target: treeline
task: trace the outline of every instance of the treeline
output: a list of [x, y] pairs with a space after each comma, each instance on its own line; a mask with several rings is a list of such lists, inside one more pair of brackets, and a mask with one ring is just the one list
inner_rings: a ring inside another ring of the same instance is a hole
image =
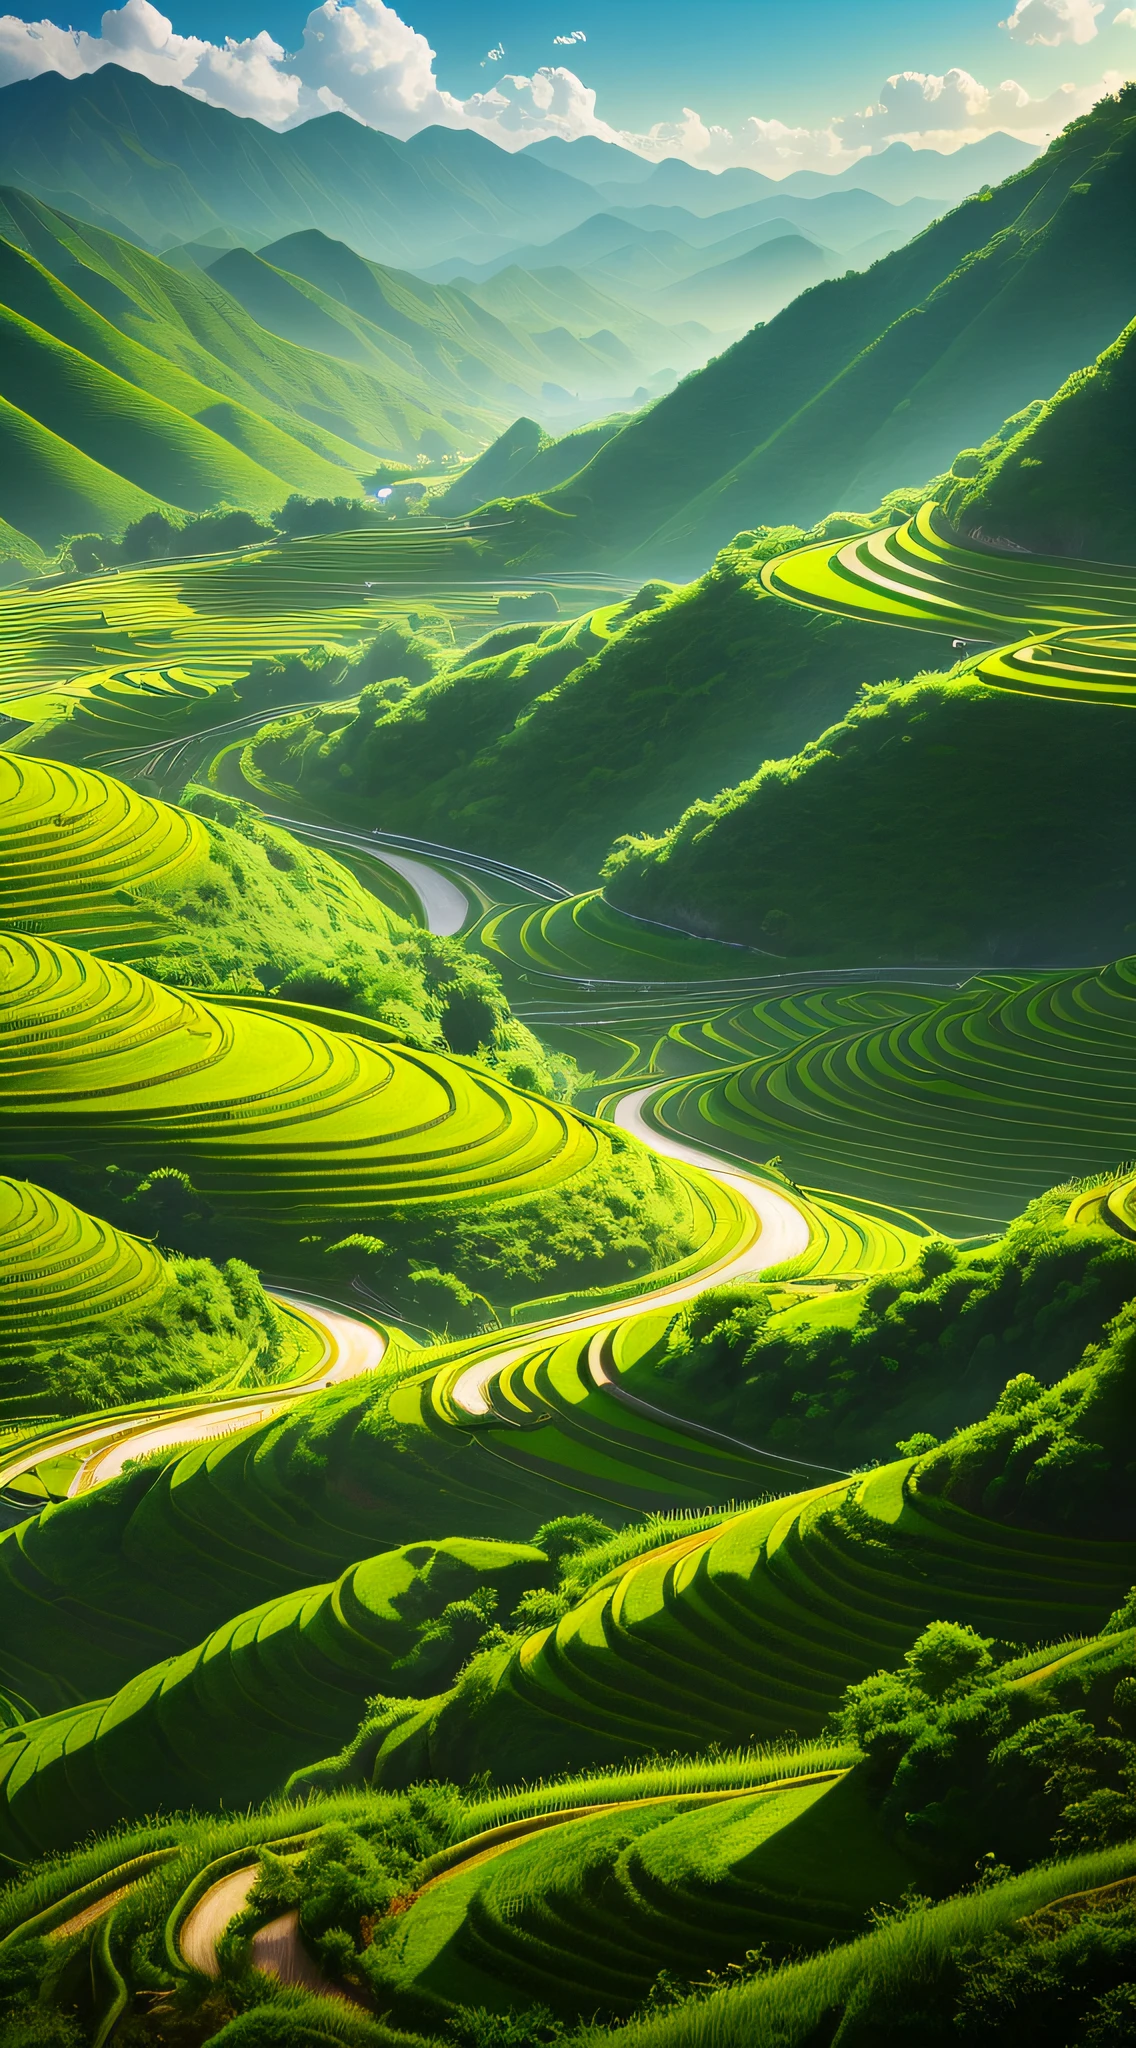
[[265, 520], [244, 509], [221, 509], [174, 520], [157, 510], [129, 523], [119, 538], [90, 532], [70, 536], [59, 547], [55, 568], [64, 573], [85, 576], [110, 568], [147, 561], [223, 552], [278, 540], [357, 530], [389, 521], [391, 514], [385, 505], [357, 497], [311, 498], [295, 492]]
[[737, 1284], [708, 1289], [694, 1300], [675, 1326], [668, 1349], [652, 1363], [652, 1380], [664, 1405], [779, 1452], [839, 1465], [895, 1455], [895, 1449], [932, 1449], [936, 1437], [983, 1413], [1006, 1382], [1025, 1374], [1037, 1393], [1074, 1369], [1136, 1290], [1136, 1246], [1112, 1231], [1064, 1227], [1068, 1196], [1057, 1192], [1038, 1199], [996, 1244], [969, 1252], [944, 1239], [929, 1239], [910, 1266], [872, 1281], [841, 1305], [826, 1301], [812, 1314], [801, 1303], [779, 1315], [769, 1287]]

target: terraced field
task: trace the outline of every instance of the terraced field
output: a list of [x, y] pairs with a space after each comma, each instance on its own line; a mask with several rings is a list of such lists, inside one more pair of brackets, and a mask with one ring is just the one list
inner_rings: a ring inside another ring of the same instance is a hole
[[[951, 633], [963, 658], [963, 674], [1000, 689], [1074, 702], [1132, 705], [1136, 698], [1136, 571], [1129, 567], [968, 545], [956, 539], [936, 506], [928, 504], [907, 522], [846, 541], [814, 544], [779, 557], [763, 566], [760, 579], [767, 590], [792, 602], [858, 619]], [[976, 652], [984, 642], [992, 651]]]
[[878, 1668], [891, 1668], [930, 1620], [956, 1618], [985, 1633], [1022, 1644], [1092, 1634], [1132, 1576], [1133, 1546], [1055, 1537], [985, 1520], [918, 1488], [918, 1459], [907, 1458], [850, 1481], [845, 1477], [759, 1506], [709, 1531], [679, 1540], [612, 1573], [560, 1621], [498, 1657], [490, 1690], [483, 1679], [475, 1713], [458, 1687], [447, 1705], [434, 1702], [409, 1715], [384, 1740], [376, 1764], [376, 1782], [397, 1786], [430, 1774], [463, 1777], [482, 1768], [530, 1775], [648, 1750], [692, 1752], [712, 1740], [730, 1744], [819, 1731], [844, 1687]]
[[[654, 1099], [653, 1110], [664, 1129], [695, 1135], [713, 1127], [725, 1148], [757, 1160], [776, 1152], [793, 1177], [812, 1187], [839, 1187], [853, 1202], [898, 1203], [949, 1234], [962, 1236], [1003, 1224], [1046, 1186], [1097, 1172], [1136, 1154], [1136, 1105], [1132, 1057], [1136, 1021], [1136, 961], [1126, 958], [1097, 971], [1041, 976], [985, 975], [946, 995], [881, 993], [879, 1022], [845, 1021], [850, 1000], [833, 992], [810, 1000], [816, 1030], [782, 1051], [767, 1052], [723, 1072], [674, 1082]], [[736, 1013], [709, 1026], [719, 1043], [748, 1023]], [[866, 993], [851, 1002], [870, 1015], [873, 996]], [[763, 1031], [770, 1012], [764, 1006], [754, 1020]]]
[[[524, 1589], [548, 1581], [546, 1556], [532, 1546], [457, 1539], [418, 1544], [352, 1564], [336, 1582], [288, 1594], [231, 1619], [187, 1653], [143, 1671], [111, 1699], [60, 1711], [0, 1738], [0, 1837], [5, 1855], [21, 1858], [154, 1810], [215, 1804], [240, 1807], [270, 1794], [307, 1756], [344, 1744], [354, 1733], [370, 1693], [403, 1688], [395, 1663], [413, 1650], [419, 1629], [476, 1590], [500, 1596], [506, 1615]], [[419, 1691], [452, 1678], [457, 1654], [425, 1665]]]
[[[469, 1861], [427, 1881], [384, 1945], [384, 1963], [397, 1983], [467, 2004], [522, 2005], [531, 1998], [575, 2017], [603, 2009], [626, 2016], [647, 1996], [660, 1971], [690, 1981], [764, 1943], [776, 1950], [817, 1948], [855, 1936], [870, 1905], [899, 1894], [913, 1875], [909, 1861], [880, 1837], [859, 1785], [838, 1768], [773, 1781], [763, 1787], [622, 1802], [484, 1849], [471, 1840]], [[861, 1844], [856, 1858], [841, 1853], [851, 1835]], [[823, 1897], [815, 1888], [818, 1867], [829, 1872]]]
[[352, 1035], [328, 1032], [300, 1017], [197, 999], [163, 988], [126, 967], [22, 935], [0, 937], [0, 1061], [5, 1077], [3, 1117], [13, 1155], [29, 1162], [64, 1139], [72, 1150], [142, 1159], [159, 1142], [166, 1161], [192, 1163], [198, 1186], [255, 1221], [328, 1222], [380, 1213], [390, 1205], [417, 1207], [517, 1197], [563, 1182], [611, 1151], [610, 1134], [571, 1112], [511, 1090], [470, 1065], [400, 1047], [383, 1027], [352, 1019]]
[[203, 876], [209, 860], [209, 840], [200, 820], [89, 770], [0, 752], [0, 919], [13, 930], [38, 933], [105, 953], [145, 954], [173, 928], [152, 895], [189, 887]]
[[724, 945], [636, 918], [607, 903], [599, 890], [544, 905], [522, 903], [503, 911], [490, 911], [470, 935], [495, 966], [533, 976], [547, 975], [589, 984], [650, 985], [673, 982], [728, 980], [760, 972], [764, 957], [747, 948]]
[[[0, 592], [0, 711], [36, 726], [51, 725], [80, 706], [82, 742], [87, 749], [177, 732], [258, 658], [299, 654], [320, 643], [345, 653], [391, 618], [447, 618], [457, 641], [482, 634], [495, 622], [498, 587], [482, 577], [483, 544], [464, 529], [440, 525], [410, 532], [389, 527], [281, 543], [231, 554], [140, 567], [50, 586]], [[586, 577], [557, 587], [564, 610], [585, 609], [611, 593], [611, 585]]]
[[84, 1213], [58, 1196], [29, 1182], [0, 1176], [0, 1355], [74, 1335], [93, 1321], [125, 1311], [140, 1313], [166, 1293], [171, 1283], [165, 1260], [155, 1246]]

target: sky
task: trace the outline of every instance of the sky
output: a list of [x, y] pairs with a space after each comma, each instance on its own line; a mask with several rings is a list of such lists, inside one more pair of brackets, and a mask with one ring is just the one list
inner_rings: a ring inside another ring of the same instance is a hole
[[326, 0], [314, 9], [303, 0], [176, 0], [168, 14], [150, 0], [130, 0], [110, 11], [80, 0], [41, 17], [40, 4], [0, 17], [0, 86], [53, 69], [75, 77], [111, 61], [280, 129], [334, 110], [404, 138], [433, 123], [477, 129], [511, 150], [547, 136], [593, 135], [653, 159], [674, 154], [711, 171], [742, 163], [778, 177], [802, 166], [835, 171], [896, 139], [948, 151], [998, 129], [1041, 143], [1136, 71], [1136, 7], [1113, 0], [697, 0], [556, 0]]

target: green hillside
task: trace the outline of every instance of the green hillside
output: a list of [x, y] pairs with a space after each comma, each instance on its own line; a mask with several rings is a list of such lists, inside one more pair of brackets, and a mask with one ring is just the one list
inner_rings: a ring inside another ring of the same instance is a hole
[[991, 192], [967, 201], [870, 270], [819, 285], [686, 381], [599, 453], [583, 476], [542, 501], [512, 508], [514, 557], [532, 564], [614, 557], [656, 573], [688, 573], [741, 528], [792, 521], [808, 526], [835, 505], [867, 508], [889, 489], [947, 469], [959, 447], [976, 443], [1109, 345], [1131, 317], [1132, 278], [1125, 267], [1133, 131], [1132, 88], [1127, 87], [1065, 130], [1041, 158]]
[[[941, 641], [837, 625], [769, 601], [760, 584], [761, 549], [725, 549], [707, 575], [677, 592], [649, 583], [625, 610], [606, 608], [585, 622], [548, 628], [534, 644], [483, 659], [475, 648], [397, 702], [366, 694], [350, 722], [332, 708], [266, 731], [252, 755], [278, 781], [381, 808], [386, 825], [506, 856], [579, 885], [594, 879], [615, 831], [659, 829], [677, 804], [713, 795], [738, 767], [799, 743], [847, 709], [859, 687], [937, 660]], [[751, 918], [737, 930], [684, 897], [679, 916], [665, 911], [666, 921], [782, 952]], [[610, 893], [630, 908], [656, 914], [653, 904], [632, 900], [621, 879]]]
[[[373, 455], [404, 444], [416, 448], [418, 432], [432, 429], [448, 445], [445, 421], [421, 392], [405, 405], [393, 363], [381, 383], [351, 366], [283, 341], [256, 324], [230, 295], [199, 269], [185, 272], [109, 232], [76, 220], [9, 186], [0, 195], [0, 230], [13, 247], [24, 251], [100, 318], [77, 320], [71, 300], [58, 294], [50, 301], [32, 266], [6, 257], [7, 287], [19, 309], [121, 373], [125, 358], [116, 335], [98, 323], [104, 322], [211, 389], [220, 400], [248, 408], [345, 472], [335, 488], [348, 491], [362, 452]], [[32, 293], [26, 305], [18, 296]]]
[[1074, 374], [1036, 415], [1022, 422], [1021, 431], [989, 450], [967, 451], [955, 461], [954, 473], [960, 480], [944, 499], [944, 513], [965, 534], [1043, 553], [1125, 561], [1136, 561], [1136, 536], [1128, 484], [1136, 423], [1136, 330], [1130, 327], [1091, 366]]
[[[515, 1644], [488, 1651], [444, 1699], [380, 1712], [370, 1751], [375, 1782], [398, 1787], [428, 1776], [465, 1779], [486, 1768], [497, 1781], [617, 1761], [624, 1756], [780, 1736], [787, 1722], [803, 1735], [819, 1734], [844, 1688], [899, 1660], [932, 1614], [1024, 1646], [1093, 1634], [1124, 1595], [1136, 1558], [1124, 1496], [1127, 1443], [1102, 1456], [1097, 1434], [1127, 1409], [1131, 1338], [1127, 1315], [1098, 1359], [1047, 1394], [1036, 1381], [1012, 1388], [987, 1419], [936, 1449], [773, 1501], [613, 1571], [560, 1618]], [[1015, 1442], [1030, 1425], [1050, 1425], [1032, 1459], [1014, 1458]]]
[[[34, 1169], [47, 1157], [80, 1174], [109, 1159], [141, 1180], [167, 1164], [187, 1174], [217, 1222], [258, 1258], [278, 1258], [286, 1240], [291, 1258], [325, 1270], [334, 1251], [389, 1267], [394, 1246], [431, 1265], [442, 1250], [461, 1278], [515, 1296], [542, 1265], [551, 1285], [629, 1282], [693, 1253], [715, 1226], [696, 1181], [668, 1169], [621, 1134], [510, 1086], [475, 1065], [403, 1046], [387, 1027], [302, 1003], [250, 1008], [223, 996], [206, 1003], [100, 957], [15, 933], [0, 937], [3, 985], [2, 1051], [7, 1081], [3, 1113], [12, 1162]], [[485, 1231], [484, 1214], [501, 1204], [497, 1231]], [[579, 1232], [592, 1233], [581, 1262]]]
[[608, 859], [605, 891], [615, 906], [719, 938], [770, 947], [789, 959], [864, 964], [962, 964], [977, 958], [1028, 969], [1124, 952], [1135, 912], [1129, 881], [1105, 852], [1122, 828], [1132, 740], [1130, 708], [1136, 659], [1129, 635], [1116, 627], [1132, 615], [1132, 571], [960, 545], [930, 505], [911, 522], [770, 557], [760, 571], [763, 588], [798, 605], [859, 620], [952, 631], [991, 648], [943, 674], [871, 689], [844, 717], [787, 760], [767, 762], [753, 778], [691, 807], [662, 838], [624, 839]]
[[262, 821], [249, 806], [200, 789], [188, 792], [193, 810], [168, 805], [95, 771], [0, 752], [0, 922], [139, 967], [168, 983], [310, 1000], [376, 1019], [421, 1047], [467, 1052], [501, 1075], [557, 1093], [556, 1075], [540, 1043], [511, 1015], [497, 978], [456, 941], [440, 941], [385, 907], [352, 873], [322, 850]]
[[[154, 510], [171, 511], [175, 508], [91, 457], [0, 395], [0, 517], [19, 534], [25, 560], [28, 542], [51, 549], [63, 534], [82, 530], [121, 531], [128, 523]], [[111, 387], [108, 414], [104, 414], [103, 433], [95, 438], [104, 441], [115, 411], [129, 419], [130, 400], [127, 387]], [[70, 406], [65, 393], [58, 393], [65, 422], [72, 409], [82, 409], [77, 390]], [[75, 358], [76, 383], [80, 391], [87, 377], [82, 359]]]
[[[489, 440], [513, 411], [521, 389], [538, 398], [545, 380], [567, 374], [561, 357], [452, 290], [369, 264], [341, 244], [314, 232], [292, 236], [269, 252], [312, 275], [294, 276], [262, 257], [235, 249], [212, 265], [213, 275], [178, 270], [115, 236], [60, 214], [20, 191], [0, 191], [0, 297], [5, 367], [1, 395], [83, 454], [164, 502], [192, 512], [222, 502], [267, 511], [295, 490], [318, 496], [352, 495], [376, 455], [438, 454]], [[10, 482], [10, 522], [51, 544], [76, 527], [115, 532], [126, 522], [111, 498], [92, 496], [86, 516], [51, 525], [52, 511], [39, 510], [34, 472]], [[594, 375], [611, 391], [623, 375], [608, 357], [595, 356]], [[640, 374], [630, 358], [627, 389]]]
[[388, 383], [427, 410], [451, 414], [450, 426], [482, 443], [521, 385], [537, 392], [549, 369], [530, 346], [476, 308], [462, 306], [458, 295], [368, 263], [343, 246], [314, 233], [287, 238], [256, 255], [244, 250], [229, 250], [211, 265], [209, 273], [261, 327], [287, 341], [357, 366], [381, 386]]
[[486, 410], [495, 418], [523, 392], [539, 400], [545, 383], [573, 371], [584, 390], [628, 390], [668, 355], [656, 345], [650, 363], [641, 363], [615, 336], [597, 337], [590, 355], [581, 335], [571, 340], [580, 322], [577, 314], [570, 333], [563, 332], [563, 315], [554, 329], [501, 317], [455, 286], [431, 284], [411, 274], [369, 262], [340, 241], [310, 230], [267, 244], [255, 256], [244, 250], [229, 250], [211, 265], [210, 273], [267, 329], [305, 345], [358, 363], [380, 377], [417, 372], [428, 400], [436, 407], [458, 401], [483, 441]]
[[410, 1546], [355, 1563], [336, 1582], [285, 1596], [235, 1618], [184, 1655], [141, 1674], [112, 1699], [22, 1725], [7, 1744], [0, 1740], [0, 1834], [7, 1855], [23, 1855], [74, 1839], [79, 1813], [86, 1827], [103, 1828], [157, 1809], [209, 1800], [239, 1805], [268, 1795], [316, 1747], [343, 1744], [353, 1735], [367, 1696], [380, 1687], [406, 1683], [422, 1694], [449, 1682], [498, 1604], [507, 1616], [524, 1593], [545, 1585], [552, 1576], [546, 1554], [533, 1546], [458, 1539]]
[[[220, 501], [240, 502], [255, 510], [267, 510], [280, 500], [281, 480], [241, 453], [232, 444], [161, 399], [156, 399], [13, 313], [0, 314], [5, 403], [34, 418], [53, 435], [161, 503], [199, 512]], [[330, 466], [320, 464], [320, 473], [327, 478]]]

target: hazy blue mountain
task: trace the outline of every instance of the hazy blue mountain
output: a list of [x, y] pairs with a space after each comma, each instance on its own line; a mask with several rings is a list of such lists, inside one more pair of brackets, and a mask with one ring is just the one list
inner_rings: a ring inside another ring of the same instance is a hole
[[408, 142], [397, 141], [338, 113], [320, 117], [283, 134], [109, 64], [91, 75], [69, 80], [52, 71], [0, 91], [0, 181], [17, 184], [58, 206], [79, 196], [154, 248], [197, 241], [220, 228], [260, 242], [310, 227], [344, 238], [366, 255], [393, 263], [429, 263], [483, 238], [495, 248], [572, 227], [595, 209], [594, 189], [524, 153], [511, 154], [471, 131], [428, 128]]

